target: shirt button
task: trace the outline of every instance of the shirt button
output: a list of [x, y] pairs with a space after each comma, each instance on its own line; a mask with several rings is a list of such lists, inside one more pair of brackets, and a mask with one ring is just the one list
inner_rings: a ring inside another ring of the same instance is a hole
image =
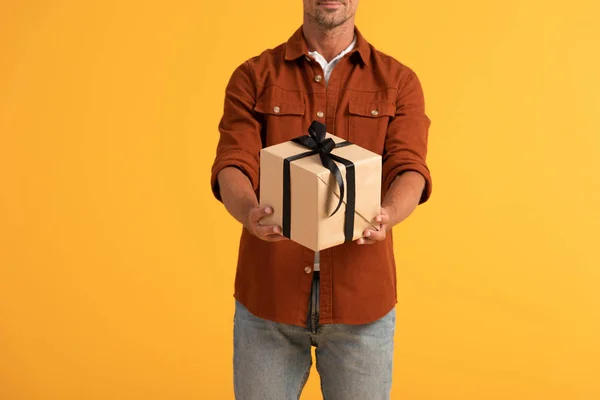
[[312, 268], [310, 266], [306, 266], [304, 270], [306, 274], [310, 274], [312, 272]]
[[322, 76], [320, 75], [316, 75], [314, 79], [317, 82], [321, 82], [322, 80]]
[[279, 113], [280, 112], [280, 108], [279, 106], [275, 106], [273, 110], [275, 113]]
[[318, 111], [317, 113], [317, 117], [319, 118], [323, 118], [324, 117], [324, 113], [322, 111]]
[[379, 114], [378, 110], [374, 109], [371, 111], [371, 113], [373, 116], [377, 116]]

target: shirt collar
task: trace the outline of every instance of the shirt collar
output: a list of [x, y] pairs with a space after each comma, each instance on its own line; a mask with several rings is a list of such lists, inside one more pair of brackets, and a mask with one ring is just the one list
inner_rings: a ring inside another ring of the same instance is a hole
[[[298, 59], [303, 56], [308, 57], [308, 50], [301, 26], [290, 38], [286, 44], [285, 55], [285, 60], [289, 61]], [[354, 27], [356, 44], [351, 53], [357, 52], [359, 55], [364, 65], [368, 67], [371, 51], [370, 46], [356, 27]]]
[[[354, 49], [357, 41], [356, 34], [351, 44], [345, 49], [331, 60], [330, 63], [336, 62], [349, 52]], [[321, 54], [316, 51], [308, 51], [309, 55], [313, 57], [320, 57], [322, 61], [324, 61], [326, 65], [328, 63], [327, 62]]]

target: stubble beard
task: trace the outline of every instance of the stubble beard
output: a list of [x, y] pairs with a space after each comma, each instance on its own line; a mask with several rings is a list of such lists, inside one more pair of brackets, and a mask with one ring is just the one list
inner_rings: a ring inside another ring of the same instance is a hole
[[329, 13], [329, 12], [318, 10], [312, 19], [322, 28], [328, 30], [336, 28], [341, 25], [345, 23], [349, 18], [346, 13], [346, 9], [343, 9], [338, 11]]

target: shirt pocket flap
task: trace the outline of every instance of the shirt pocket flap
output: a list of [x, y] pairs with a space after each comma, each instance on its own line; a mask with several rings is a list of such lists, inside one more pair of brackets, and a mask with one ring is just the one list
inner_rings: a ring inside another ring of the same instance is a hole
[[349, 102], [349, 114], [356, 115], [364, 117], [377, 118], [385, 116], [391, 117], [395, 117], [395, 104], [389, 101], [385, 101], [365, 102]]
[[305, 115], [305, 104], [302, 98], [295, 100], [283, 100], [272, 98], [263, 98], [258, 100], [254, 108], [254, 111], [264, 114], [275, 115]]

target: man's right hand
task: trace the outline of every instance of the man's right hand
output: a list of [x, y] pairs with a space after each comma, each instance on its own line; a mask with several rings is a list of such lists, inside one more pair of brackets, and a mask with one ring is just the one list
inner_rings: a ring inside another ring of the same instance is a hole
[[221, 197], [226, 208], [230, 214], [255, 236], [265, 241], [274, 242], [288, 239], [281, 234], [281, 227], [274, 225], [260, 225], [261, 219], [273, 213], [272, 207], [266, 206], [261, 209], [252, 185], [248, 177], [240, 169], [232, 167], [226, 167], [219, 172], [218, 179]]
[[281, 234], [281, 227], [274, 225], [261, 225], [260, 223], [261, 219], [272, 214], [273, 212], [272, 208], [267, 206], [263, 208], [256, 207], [251, 210], [248, 216], [248, 220], [246, 227], [253, 235], [263, 240], [271, 242], [275, 242], [289, 239]]

